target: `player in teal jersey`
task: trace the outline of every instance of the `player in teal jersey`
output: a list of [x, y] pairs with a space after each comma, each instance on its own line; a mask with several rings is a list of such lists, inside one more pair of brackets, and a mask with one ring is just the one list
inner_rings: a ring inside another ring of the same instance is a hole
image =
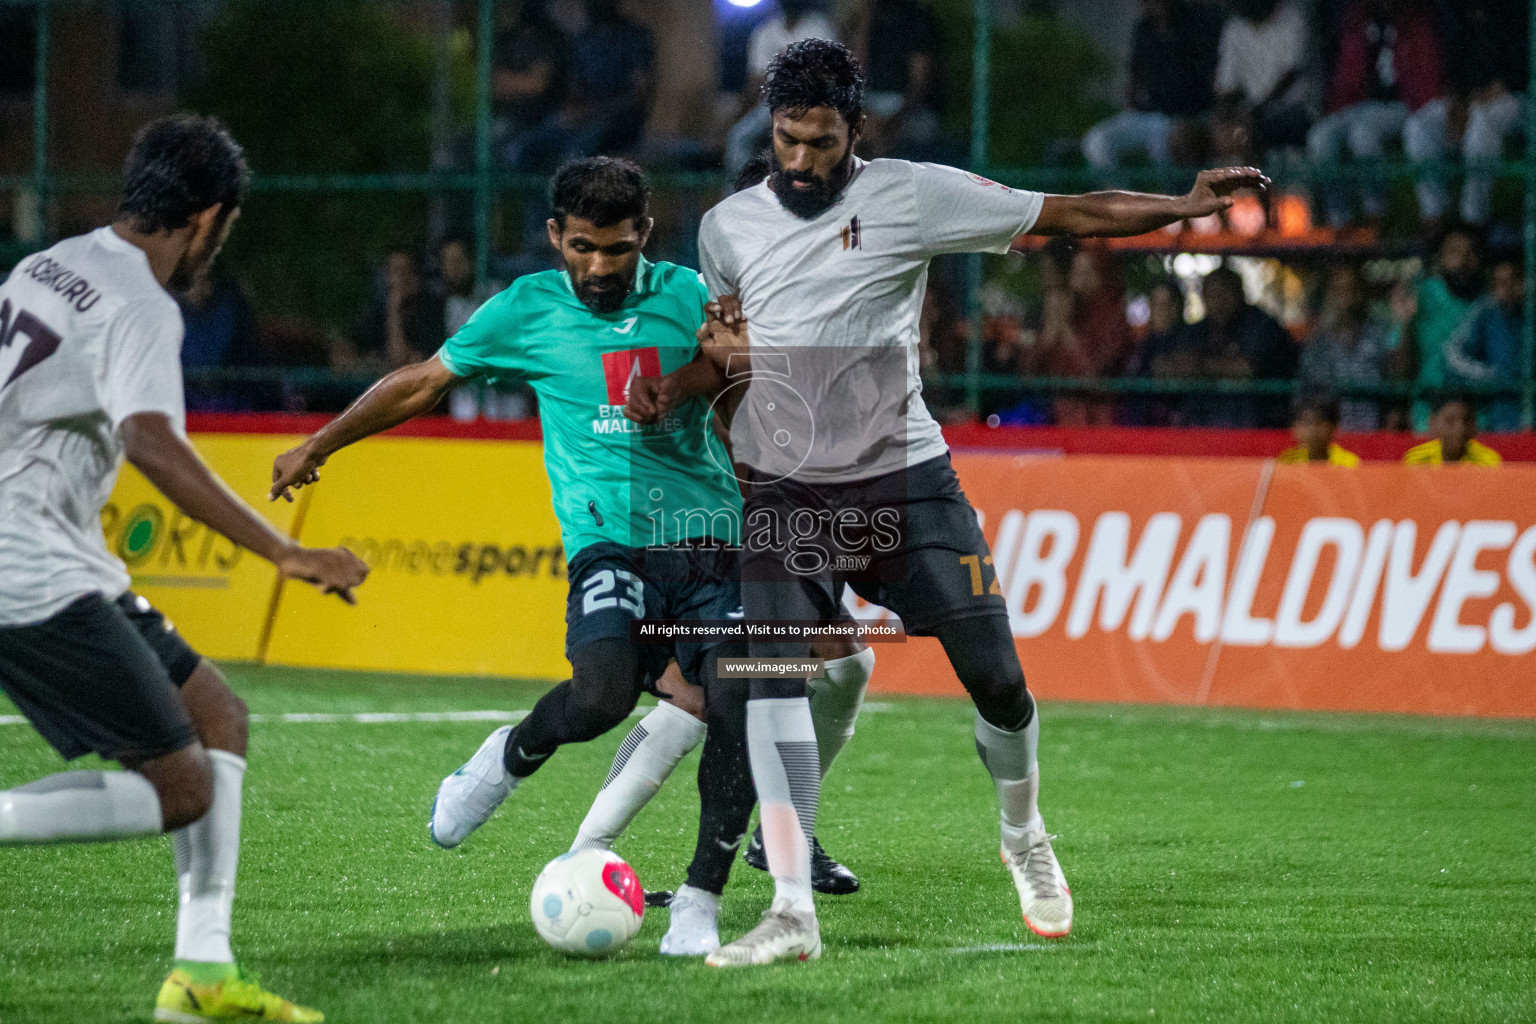
[[[433, 409], [447, 392], [469, 377], [526, 379], [538, 395], [548, 471], [569, 568], [566, 650], [574, 675], [548, 692], [518, 726], [497, 729], [466, 764], [442, 782], [429, 825], [433, 840], [445, 847], [457, 846], [562, 744], [594, 739], [625, 719], [646, 689], [665, 699], [629, 735], [576, 845], [608, 845], [709, 727], [700, 769], [701, 817], [698, 849], [678, 898], [663, 952], [704, 954], [718, 944], [714, 921], [733, 855], [755, 801], [745, 752], [745, 680], [719, 680], [712, 670], [717, 657], [745, 654], [744, 644], [633, 643], [629, 627], [638, 619], [721, 620], [741, 615], [736, 555], [741, 499], [728, 454], [710, 428], [711, 407], [705, 397], [679, 402], [655, 389], [662, 375], [676, 371], [685, 385], [692, 365], [709, 381], [716, 375], [697, 355], [696, 331], [705, 319], [706, 290], [695, 272], [640, 255], [651, 226], [644, 175], [628, 161], [595, 158], [568, 165], [555, 175], [550, 237], [567, 269], [524, 276], [489, 301], [433, 358], [391, 373], [332, 422], [274, 464], [272, 498], [317, 480], [319, 467], [339, 449]], [[666, 411], [644, 426], [624, 416], [633, 390], [636, 400]], [[596, 834], [587, 826], [630, 775], [632, 783]], [[673, 673], [657, 687], [673, 656], [685, 684]]]
[[[567, 272], [554, 271], [524, 276], [486, 303], [435, 357], [451, 377], [517, 377], [530, 382], [538, 397], [545, 444], [545, 458], [566, 551], [574, 554], [602, 542], [637, 548], [670, 544], [714, 527], [713, 518], [723, 516], [717, 540], [733, 540], [741, 499], [724, 448], [708, 427], [710, 409], [705, 401], [689, 401], [654, 424], [642, 426], [625, 417], [631, 382], [638, 377], [654, 378], [690, 363], [698, 349], [693, 335], [704, 316], [705, 289], [696, 272], [667, 263], [651, 263], [640, 256], [633, 269], [633, 285], [595, 293], [603, 298], [591, 309], [575, 289]], [[704, 517], [686, 524], [689, 513]]]

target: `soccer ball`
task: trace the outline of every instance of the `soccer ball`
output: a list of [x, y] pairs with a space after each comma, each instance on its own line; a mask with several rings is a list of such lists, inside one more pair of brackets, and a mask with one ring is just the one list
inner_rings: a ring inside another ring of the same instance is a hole
[[640, 930], [644, 908], [644, 892], [633, 869], [620, 857], [607, 850], [591, 849], [563, 854], [545, 866], [534, 884], [530, 901], [531, 917], [540, 936], [554, 948], [571, 956], [600, 956], [618, 950]]

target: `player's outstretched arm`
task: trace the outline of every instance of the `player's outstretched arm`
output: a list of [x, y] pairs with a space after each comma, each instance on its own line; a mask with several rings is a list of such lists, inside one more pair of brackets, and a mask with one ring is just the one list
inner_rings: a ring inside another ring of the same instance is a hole
[[435, 355], [427, 360], [398, 369], [379, 381], [344, 410], [342, 414], [299, 445], [275, 458], [269, 500], [275, 500], [280, 496], [292, 502], [291, 490], [319, 481], [318, 469], [333, 453], [349, 445], [431, 411], [448, 391], [461, 381]]
[[237, 496], [212, 471], [163, 413], [144, 412], [128, 416], [121, 425], [127, 459], [156, 487], [183, 512], [241, 546], [274, 563], [285, 576], [306, 580], [350, 603], [356, 603], [352, 592], [368, 575], [368, 566], [344, 548], [322, 549], [303, 548], [278, 531]]
[[1249, 166], [1200, 171], [1194, 186], [1188, 194], [1178, 197], [1119, 191], [1107, 191], [1076, 195], [1047, 195], [1030, 234], [1088, 237], [1128, 237], [1143, 234], [1184, 219], [1195, 219], [1225, 210], [1234, 204], [1233, 193], [1244, 189], [1264, 192], [1271, 182], [1261, 171]]

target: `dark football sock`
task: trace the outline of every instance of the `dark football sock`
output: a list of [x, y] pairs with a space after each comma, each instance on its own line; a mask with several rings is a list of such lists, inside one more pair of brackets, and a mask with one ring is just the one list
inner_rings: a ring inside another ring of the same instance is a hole
[[756, 797], [747, 753], [746, 710], [749, 682], [743, 679], [719, 679], [714, 669], [716, 656], [745, 657], [745, 648], [735, 649], [736, 645], [724, 645], [711, 654], [705, 672], [707, 732], [698, 775], [701, 809], [696, 851], [687, 873], [687, 884], [714, 894], [723, 893], [736, 853], [745, 834]]

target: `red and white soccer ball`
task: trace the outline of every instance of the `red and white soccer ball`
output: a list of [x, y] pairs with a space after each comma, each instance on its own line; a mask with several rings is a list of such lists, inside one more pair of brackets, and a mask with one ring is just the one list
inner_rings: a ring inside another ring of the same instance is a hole
[[555, 949], [573, 956], [602, 956], [618, 950], [640, 930], [644, 909], [644, 892], [634, 871], [623, 859], [610, 851], [591, 849], [563, 854], [545, 866], [533, 887], [530, 902], [531, 917], [540, 936]]

